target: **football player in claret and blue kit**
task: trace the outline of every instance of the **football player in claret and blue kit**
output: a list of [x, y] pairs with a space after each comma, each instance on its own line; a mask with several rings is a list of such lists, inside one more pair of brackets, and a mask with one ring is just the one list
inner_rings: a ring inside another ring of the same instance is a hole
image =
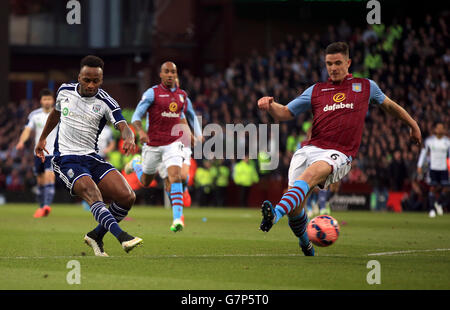
[[263, 97], [258, 100], [259, 109], [266, 111], [277, 121], [290, 121], [300, 114], [311, 110], [313, 114], [313, 121], [311, 138], [303, 143], [301, 148], [296, 151], [292, 157], [288, 174], [289, 182], [289, 189], [274, 207], [270, 201], [264, 201], [261, 208], [262, 214], [261, 230], [268, 232], [283, 216], [288, 215], [290, 228], [298, 239], [300, 247], [306, 256], [314, 256], [314, 248], [308, 237], [306, 230], [308, 219], [304, 206], [308, 196], [316, 185], [325, 189], [331, 184], [339, 181], [350, 171], [352, 159], [356, 155], [359, 148], [364, 127], [364, 122], [370, 102], [377, 105], [389, 114], [399, 119], [410, 128], [410, 136], [414, 143], [421, 145], [421, 132], [415, 120], [400, 106], [385, 95], [374, 81], [364, 78], [355, 78], [349, 72], [351, 61], [349, 57], [349, 46], [344, 42], [334, 42], [327, 47], [325, 53], [325, 62], [329, 77], [328, 81], [317, 83], [309, 87], [298, 97], [285, 106], [276, 102], [273, 97]]

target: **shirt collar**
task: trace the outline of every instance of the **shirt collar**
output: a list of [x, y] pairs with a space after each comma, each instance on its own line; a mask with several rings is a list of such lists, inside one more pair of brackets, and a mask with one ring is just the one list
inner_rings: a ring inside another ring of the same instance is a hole
[[172, 92], [175, 92], [177, 89], [176, 85], [174, 88], [170, 88], [170, 89], [167, 87], [162, 83], [160, 83], [160, 85], [163, 89], [168, 90]]
[[[350, 74], [347, 74], [341, 83], [338, 84], [344, 83], [343, 82], [348, 80], [353, 79], [353, 77], [351, 73], [349, 73]], [[332, 78], [328, 78], [328, 82], [332, 83], [334, 84], [331, 79]]]

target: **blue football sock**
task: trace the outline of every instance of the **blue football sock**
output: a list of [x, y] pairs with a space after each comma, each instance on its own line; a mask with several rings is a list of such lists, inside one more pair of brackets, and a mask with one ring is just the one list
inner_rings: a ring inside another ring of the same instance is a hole
[[[115, 218], [117, 223], [118, 223], [124, 219], [128, 214], [129, 210], [119, 206], [119, 205], [114, 202], [112, 202], [109, 208], [111, 215]], [[101, 240], [104, 236], [108, 231], [108, 230], [104, 228], [100, 223], [94, 230], [97, 234]]]
[[101, 201], [97, 201], [91, 205], [91, 211], [93, 214], [96, 221], [100, 224], [107, 230], [111, 232], [116, 238], [123, 232], [121, 228], [119, 226], [116, 220], [111, 213], [106, 207], [105, 203]]
[[280, 201], [275, 208], [276, 219], [275, 219], [274, 223], [278, 222], [283, 216], [289, 213], [296, 208], [301, 205], [306, 196], [309, 191], [309, 185], [305, 181], [301, 180], [294, 181], [294, 186], [285, 193], [282, 197]]
[[309, 240], [306, 229], [308, 221], [308, 217], [303, 208], [301, 212], [298, 216], [289, 217], [289, 225], [294, 234], [298, 237], [301, 246], [307, 246], [309, 242]]
[[328, 197], [328, 190], [320, 190], [318, 194], [318, 200], [319, 210], [321, 210], [325, 209], [326, 204]]
[[55, 190], [54, 183], [51, 183], [44, 186], [44, 190], [43, 201], [44, 205], [46, 205], [50, 206], [52, 203], [54, 198], [55, 192]]
[[44, 202], [45, 186], [43, 185], [39, 185], [37, 188], [37, 201], [39, 204], [41, 208], [45, 205]]
[[170, 198], [172, 204], [173, 220], [180, 219], [183, 214], [183, 197], [182, 186], [181, 182], [177, 182], [179, 183], [172, 183], [171, 185]]
[[133, 160], [132, 165], [133, 168], [136, 174], [139, 181], [141, 181], [142, 174], [143, 174], [142, 164], [137, 163], [139, 162]]
[[312, 195], [307, 199], [306, 206], [308, 211], [312, 211], [312, 205], [313, 201], [312, 203], [313, 200]]

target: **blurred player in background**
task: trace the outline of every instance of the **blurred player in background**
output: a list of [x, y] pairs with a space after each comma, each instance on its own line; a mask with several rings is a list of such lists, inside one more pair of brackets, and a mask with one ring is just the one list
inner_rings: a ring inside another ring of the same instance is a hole
[[326, 189], [321, 189], [318, 194], [318, 200], [319, 214], [322, 215], [330, 215], [331, 213], [331, 206], [330, 201], [333, 197], [334, 195], [338, 193], [340, 186], [340, 182], [336, 182], [329, 185], [330, 186]]
[[429, 156], [429, 168], [428, 175], [426, 179], [429, 186], [428, 203], [428, 207], [429, 217], [433, 218], [437, 215], [443, 215], [443, 205], [445, 197], [443, 194], [443, 188], [449, 187], [449, 176], [447, 164], [447, 161], [450, 156], [450, 140], [446, 135], [446, 129], [443, 123], [437, 123], [434, 128], [434, 134], [425, 140], [424, 147], [421, 151], [417, 166], [417, 171], [419, 176], [423, 176], [423, 169], [427, 156]]
[[[56, 137], [57, 127], [48, 134], [48, 151], [43, 162], [35, 155], [34, 170], [37, 180], [37, 200], [40, 206], [34, 213], [35, 218], [46, 216], [51, 212], [51, 206], [55, 193], [55, 178], [51, 164], [51, 159], [53, 156], [54, 142]], [[48, 89], [41, 89], [39, 98], [41, 107], [31, 112], [28, 118], [28, 121], [22, 133], [16, 146], [16, 150], [22, 150], [24, 147], [32, 132], [34, 132], [35, 138], [35, 142], [34, 146], [36, 146], [43, 130], [48, 117], [53, 110], [54, 100], [53, 93]]]
[[[185, 120], [184, 118], [180, 120], [180, 124], [190, 125], [194, 132], [194, 135], [191, 135], [191, 132], [185, 133], [184, 132], [182, 141], [184, 146], [183, 149], [184, 157], [182, 166], [181, 171], [181, 176], [183, 187], [183, 201], [184, 207], [190, 207], [191, 203], [191, 197], [188, 188], [190, 165], [191, 167], [191, 159], [192, 151], [191, 146], [203, 141], [203, 138], [200, 125], [191, 101], [188, 97], [187, 99], [187, 104], [185, 114]], [[162, 162], [158, 167], [158, 173], [164, 181], [167, 195], [168, 195], [170, 199], [170, 183], [168, 179], [167, 167]], [[179, 86], [179, 80], [177, 76], [176, 81], [177, 88]], [[181, 217], [184, 223], [184, 216]], [[186, 127], [183, 128], [187, 129]]]
[[[128, 152], [135, 148], [134, 135], [123, 116], [120, 108], [116, 101], [100, 88], [103, 81], [104, 60], [92, 55], [83, 58], [80, 64], [80, 72], [78, 76], [78, 83], [64, 84], [59, 88], [57, 95], [55, 109], [51, 112], [35, 149], [36, 155], [43, 161], [45, 160], [44, 151], [48, 153], [46, 146], [46, 139], [51, 131], [59, 124], [52, 163], [54, 171], [65, 185], [70, 194], [78, 196], [87, 202], [90, 206], [95, 219], [99, 224], [96, 228], [85, 235], [84, 240], [93, 249], [96, 256], [108, 256], [103, 248], [103, 237], [109, 231], [116, 237], [124, 250], [128, 252], [142, 243], [142, 239], [130, 235], [121, 229], [118, 224], [128, 213], [134, 203], [136, 196], [122, 175], [109, 163], [97, 154], [98, 148], [98, 137], [108, 120], [119, 130], [125, 142], [123, 148]], [[108, 210], [106, 206], [107, 202], [111, 203]]]
[[389, 114], [399, 119], [411, 128], [410, 134], [413, 141], [420, 145], [421, 141], [421, 133], [417, 124], [404, 109], [386, 96], [374, 81], [363, 78], [354, 78], [349, 72], [351, 61], [349, 57], [349, 46], [343, 42], [334, 42], [327, 47], [325, 53], [325, 62], [329, 77], [328, 81], [315, 84], [307, 89], [298, 97], [285, 106], [275, 102], [273, 97], [264, 97], [258, 100], [259, 110], [268, 111], [276, 121], [286, 121], [291, 120], [301, 113], [312, 110], [313, 116], [313, 122], [311, 138], [303, 143], [303, 147], [295, 152], [291, 160], [289, 171], [289, 189], [283, 196], [278, 204], [274, 208], [269, 200], [264, 201], [261, 208], [263, 218], [260, 226], [261, 230], [268, 232], [284, 215], [288, 215], [290, 228], [299, 239], [299, 244], [305, 256], [314, 256], [314, 248], [308, 237], [306, 230], [308, 219], [304, 206], [308, 195], [315, 186], [325, 188], [343, 178], [351, 168], [351, 163], [359, 148], [369, 103], [374, 103], [378, 105]]
[[[182, 112], [186, 111], [187, 93], [176, 86], [177, 66], [169, 61], [162, 64], [160, 70], [161, 83], [152, 87], [145, 91], [132, 117], [132, 124], [136, 128], [140, 141], [143, 145], [142, 150], [142, 156], [138, 155], [126, 165], [125, 171], [128, 175], [134, 171], [141, 183], [145, 187], [149, 186], [157, 172], [159, 164], [163, 163], [167, 168], [168, 180], [170, 184], [170, 199], [172, 206], [173, 220], [170, 230], [177, 232], [184, 228], [183, 213], [183, 189], [181, 171], [184, 158], [183, 143], [179, 140], [185, 136], [178, 125], [183, 117]], [[148, 126], [147, 131], [143, 129], [141, 120], [146, 114]]]
[[113, 136], [113, 132], [110, 126], [106, 125], [103, 129], [98, 138], [98, 153], [103, 159], [107, 160], [107, 154], [115, 149], [116, 145], [116, 143]]

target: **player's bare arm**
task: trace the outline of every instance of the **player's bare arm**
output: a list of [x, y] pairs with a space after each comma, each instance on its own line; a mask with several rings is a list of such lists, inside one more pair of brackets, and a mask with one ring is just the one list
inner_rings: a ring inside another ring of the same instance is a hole
[[24, 147], [25, 143], [29, 138], [31, 134], [32, 129], [29, 127], [25, 127], [25, 128], [22, 133], [19, 139], [19, 141], [16, 146], [16, 150], [22, 150]]
[[44, 151], [48, 154], [49, 154], [48, 150], [45, 148], [46, 144], [46, 139], [47, 137], [58, 124], [60, 120], [61, 113], [60, 112], [53, 109], [48, 118], [41, 135], [37, 144], [35, 148], [35, 153], [37, 157], [41, 159], [42, 162], [46, 161], [45, 160], [45, 156]]
[[264, 111], [267, 111], [275, 120], [280, 121], [288, 121], [293, 119], [294, 117], [287, 107], [287, 106], [282, 105], [274, 101], [273, 97], [271, 97], [265, 96], [267, 97], [263, 97], [258, 100], [258, 108]]
[[135, 146], [135, 137], [132, 131], [126, 122], [119, 122], [117, 125], [118, 130], [121, 132], [121, 136], [124, 141], [123, 148], [124, 150], [126, 155], [129, 155], [134, 150]]
[[147, 143], [147, 144], [149, 143], [149, 139], [147, 134], [145, 130], [143, 129], [141, 120], [140, 122], [139, 120], [135, 121], [132, 124], [136, 130], [138, 135], [139, 135], [139, 139], [141, 144]]
[[381, 108], [389, 114], [399, 119], [404, 123], [410, 127], [410, 134], [411, 140], [415, 143], [420, 146], [422, 143], [421, 131], [416, 121], [407, 113], [405, 109], [386, 96], [386, 97], [381, 106]]

